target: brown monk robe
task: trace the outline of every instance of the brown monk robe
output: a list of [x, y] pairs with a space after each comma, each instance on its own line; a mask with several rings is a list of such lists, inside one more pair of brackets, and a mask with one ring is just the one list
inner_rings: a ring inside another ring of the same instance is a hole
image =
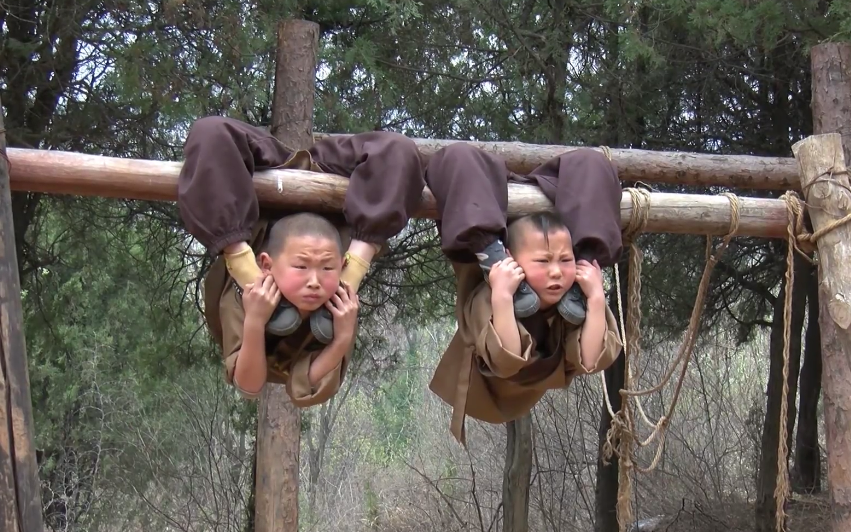
[[593, 367], [586, 367], [580, 362], [580, 330], [561, 318], [553, 307], [518, 321], [522, 352], [512, 353], [503, 348], [492, 323], [491, 291], [475, 255], [497, 239], [506, 240], [507, 182], [536, 183], [555, 205], [561, 219], [570, 230], [576, 259], [596, 260], [602, 268], [613, 265], [621, 254], [620, 207], [621, 189], [614, 165], [595, 150], [576, 150], [552, 159], [525, 177], [511, 173], [501, 158], [460, 142], [445, 148], [432, 157], [426, 170], [426, 182], [436, 198], [441, 220], [439, 224], [443, 251], [452, 262], [457, 284], [456, 315], [458, 329], [441, 359], [430, 383], [430, 389], [452, 408], [451, 433], [466, 446], [465, 416], [492, 423], [505, 423], [527, 414], [548, 390], [567, 387], [577, 375], [600, 372], [610, 366], [622, 348], [615, 318], [606, 306], [607, 327], [602, 353]]
[[[229, 245], [246, 240], [256, 254], [261, 251], [271, 223], [295, 211], [260, 209], [252, 181], [255, 171], [276, 168], [297, 169], [331, 173], [349, 178], [343, 213], [324, 215], [339, 229], [344, 250], [353, 238], [383, 246], [376, 257], [386, 250], [386, 242], [401, 231], [420, 204], [425, 183], [420, 155], [413, 141], [399, 134], [387, 132], [368, 132], [345, 137], [331, 137], [316, 143], [310, 150], [289, 150], [267, 131], [236, 120], [222, 117], [205, 117], [193, 123], [185, 145], [185, 159], [179, 179], [178, 204], [186, 228], [216, 259], [205, 279], [204, 291], [206, 323], [215, 341], [221, 346], [227, 383], [232, 384], [236, 359], [242, 346], [244, 315], [239, 289], [228, 271], [222, 251]], [[346, 354], [338, 366], [313, 387], [307, 377], [310, 364], [325, 347], [312, 334], [308, 319], [296, 331], [284, 338], [267, 334], [267, 382], [285, 384], [295, 406], [306, 407], [324, 402], [337, 392], [345, 376], [351, 353]]]
[[[301, 408], [323, 403], [337, 393], [345, 377], [352, 352], [348, 351], [337, 367], [322, 378], [315, 386], [311, 385], [308, 377], [310, 365], [326, 346], [315, 339], [311, 332], [309, 322], [305, 321], [293, 334], [285, 337], [266, 335], [267, 363], [267, 382], [284, 384], [293, 404]], [[216, 342], [222, 349], [226, 382], [233, 386], [236, 361], [242, 346], [243, 328], [245, 314], [237, 287], [228, 275], [223, 257], [219, 257], [214, 263], [205, 278], [204, 291], [205, 318], [211, 334]], [[273, 221], [259, 218], [248, 244], [259, 253], [262, 249]], [[344, 224], [337, 223], [344, 250], [350, 241], [351, 229]], [[240, 389], [240, 394], [247, 399], [259, 398], [260, 393], [250, 394]]]

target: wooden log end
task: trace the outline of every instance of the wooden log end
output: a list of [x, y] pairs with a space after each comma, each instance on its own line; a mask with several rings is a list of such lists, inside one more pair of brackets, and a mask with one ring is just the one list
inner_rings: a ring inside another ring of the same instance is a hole
[[811, 135], [797, 142], [792, 145], [792, 152], [794, 157], [797, 158], [798, 154], [801, 150], [811, 150], [815, 146], [841, 145], [842, 140], [840, 133], [826, 133], [824, 134], [817, 134]]

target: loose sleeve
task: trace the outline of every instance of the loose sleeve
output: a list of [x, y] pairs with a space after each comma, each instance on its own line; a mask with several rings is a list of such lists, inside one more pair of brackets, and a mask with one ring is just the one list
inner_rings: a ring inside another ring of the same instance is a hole
[[243, 308], [233, 287], [229, 286], [223, 293], [220, 302], [220, 319], [222, 330], [222, 356], [225, 367], [225, 378], [229, 385], [233, 383], [236, 360], [242, 347], [245, 315]]
[[572, 375], [581, 374], [593, 374], [604, 370], [611, 366], [619, 355], [623, 346], [618, 334], [617, 321], [609, 308], [605, 306], [606, 330], [604, 335], [602, 352], [592, 367], [586, 367], [582, 362], [580, 348], [581, 329], [576, 329], [569, 332], [564, 342], [566, 363], [565, 368], [567, 373]]
[[310, 385], [309, 374], [310, 366], [322, 351], [318, 350], [302, 356], [292, 365], [286, 385], [287, 392], [296, 407], [305, 408], [326, 402], [338, 392], [345, 378], [353, 349], [352, 346], [335, 367], [314, 386]]
[[533, 340], [527, 330], [518, 324], [520, 335], [521, 353], [513, 353], [505, 348], [493, 325], [493, 312], [491, 302], [491, 292], [489, 286], [484, 284], [472, 293], [469, 304], [464, 307], [464, 324], [468, 330], [468, 337], [475, 340], [475, 358], [479, 370], [483, 375], [501, 378], [508, 378], [519, 372], [529, 361], [532, 354]]

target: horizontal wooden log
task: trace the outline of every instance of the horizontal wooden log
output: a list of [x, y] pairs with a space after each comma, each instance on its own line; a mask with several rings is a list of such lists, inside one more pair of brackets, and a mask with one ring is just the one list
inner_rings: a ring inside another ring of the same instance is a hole
[[[624, 181], [699, 186], [718, 186], [770, 190], [800, 190], [798, 168], [794, 158], [766, 157], [654, 151], [631, 149], [611, 149], [612, 157], [617, 165], [620, 179]], [[423, 139], [413, 138], [426, 160], [443, 147], [459, 142], [467, 143], [504, 158], [510, 170], [522, 174], [526, 174], [553, 157], [581, 148], [576, 146], [539, 145], [511, 142], [485, 142]], [[330, 136], [348, 136], [348, 134], [335, 134], [315, 133], [314, 138], [318, 140]]]
[[[182, 163], [107, 157], [55, 151], [8, 149], [11, 162], [11, 185], [13, 190], [73, 195], [167, 201], [175, 201], [177, 196], [177, 179]], [[296, 170], [270, 170], [256, 173], [254, 181], [259, 200], [264, 205], [326, 212], [341, 211], [348, 182], [344, 177]], [[657, 233], [702, 234], [722, 235], [728, 232], [731, 216], [730, 202], [725, 197], [690, 194], [652, 193], [650, 212], [645, 231]], [[741, 197], [739, 235], [780, 238], [785, 236], [786, 204], [780, 200]], [[533, 212], [551, 209], [552, 205], [536, 186], [511, 183], [509, 187], [509, 215], [513, 217]], [[423, 204], [416, 217], [437, 219], [435, 200], [427, 188], [423, 195]], [[622, 226], [626, 226], [632, 215], [631, 197], [625, 191], [621, 202]]]

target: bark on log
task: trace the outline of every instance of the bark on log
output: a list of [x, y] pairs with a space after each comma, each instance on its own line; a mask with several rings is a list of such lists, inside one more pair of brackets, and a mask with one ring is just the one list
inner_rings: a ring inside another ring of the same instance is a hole
[[[287, 394], [284, 386], [270, 383], [264, 387], [261, 397], [258, 421], [258, 445], [255, 532], [298, 532], [300, 413]], [[319, 31], [318, 24], [302, 20], [284, 20], [278, 26], [277, 63], [273, 107], [273, 135], [284, 144], [294, 149], [308, 149], [312, 144], [312, 120], [314, 101], [316, 59]]]
[[[832, 531], [851, 531], [851, 405], [851, 332], [848, 328], [851, 322], [851, 226], [846, 224], [837, 228], [821, 237], [818, 242], [819, 266], [819, 291], [820, 311], [819, 320], [822, 342], [825, 422], [827, 443], [828, 483], [832, 513]], [[851, 213], [851, 196], [840, 134], [832, 133], [812, 136], [793, 145], [793, 152], [801, 167], [801, 176], [812, 224], [816, 231], [835, 220]]]
[[532, 428], [532, 414], [528, 413], [522, 417], [506, 424], [507, 438], [506, 458], [503, 473], [502, 498], [504, 506], [503, 532], [524, 532], [528, 530], [529, 498], [531, 479], [531, 467], [533, 455]]
[[[849, 306], [851, 299], [851, 270], [846, 269], [851, 255], [851, 226], [845, 225], [824, 236], [818, 243], [819, 260], [819, 324], [821, 336], [825, 428], [827, 444], [827, 481], [832, 513], [832, 528], [834, 532], [851, 530], [851, 382], [851, 332], [847, 329], [851, 318]], [[813, 47], [811, 55], [813, 123], [815, 135], [793, 146], [793, 154], [801, 166], [801, 179], [814, 229], [818, 230], [833, 219], [851, 213], [851, 194], [848, 189], [849, 176], [835, 173], [824, 181], [806, 188], [827, 169], [845, 169], [851, 157], [851, 43], [826, 43]]]
[[[664, 152], [630, 149], [612, 149], [611, 153], [622, 181], [628, 181], [696, 186], [719, 186], [754, 189], [779, 190], [799, 189], [798, 169], [793, 158], [706, 154], [683, 152]], [[514, 142], [487, 142], [425, 139], [413, 138], [426, 161], [439, 150], [451, 144], [462, 142], [471, 144], [505, 159], [509, 169], [520, 174], [526, 174], [553, 157], [581, 148], [576, 146], [537, 145]], [[317, 140], [330, 136], [346, 136], [350, 134], [338, 134], [317, 133], [313, 136]]]
[[20, 283], [16, 252], [8, 169], [2, 154], [6, 150], [2, 106], [0, 106], [0, 530], [12, 532], [42, 532], [41, 496], [34, 445], [34, 426], [24, 333]]
[[[175, 201], [177, 192], [177, 178], [182, 163], [116, 158], [55, 151], [10, 149], [12, 184], [13, 190], [49, 193], [165, 201]], [[254, 181], [260, 203], [268, 207], [300, 208], [322, 212], [336, 212], [342, 209], [348, 179], [339, 176], [294, 170], [269, 170], [256, 173]], [[651, 193], [650, 215], [645, 231], [654, 233], [701, 234], [723, 235], [728, 232], [730, 221], [730, 203], [725, 197], [693, 194]], [[774, 238], [784, 238], [787, 219], [785, 203], [780, 200], [741, 197], [739, 235]], [[553, 208], [551, 204], [536, 186], [511, 184], [509, 188], [509, 215], [513, 217], [528, 213]], [[437, 215], [434, 198], [426, 188], [421, 208], [415, 217], [435, 219]], [[630, 196], [625, 192], [621, 202], [622, 226], [626, 226], [632, 214]]]

